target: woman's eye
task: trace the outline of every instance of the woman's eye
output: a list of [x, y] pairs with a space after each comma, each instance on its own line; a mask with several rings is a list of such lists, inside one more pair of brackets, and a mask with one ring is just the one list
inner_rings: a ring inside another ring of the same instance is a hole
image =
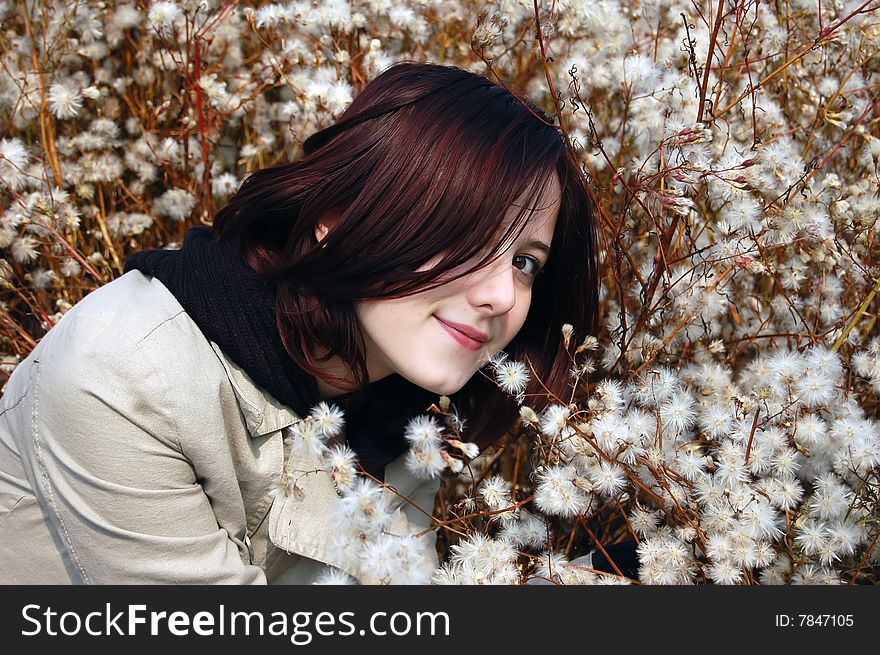
[[540, 271], [541, 267], [539, 261], [532, 257], [525, 255], [520, 255], [515, 257], [515, 261], [518, 260], [525, 262], [525, 268], [519, 268], [528, 278], [535, 278]]

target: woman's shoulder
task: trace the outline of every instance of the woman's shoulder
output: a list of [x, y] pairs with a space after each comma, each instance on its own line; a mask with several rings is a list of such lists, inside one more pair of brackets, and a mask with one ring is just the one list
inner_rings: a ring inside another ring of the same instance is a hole
[[[64, 315], [57, 327], [63, 326], [69, 330], [89, 330], [101, 329], [112, 330], [113, 334], [136, 343], [144, 339], [159, 326], [184, 314], [184, 309], [172, 294], [158, 279], [146, 276], [138, 271], [131, 271], [90, 293]], [[101, 335], [105, 338], [111, 336], [108, 332]]]
[[205, 374], [207, 365], [216, 358], [210, 344], [170, 291], [157, 279], [132, 271], [92, 292], [68, 311], [43, 338], [34, 350], [33, 358], [71, 382], [86, 371], [102, 371], [110, 378], [113, 370], [130, 377], [139, 367], [155, 371], [160, 369], [171, 378], [176, 370], [189, 379]]
[[131, 271], [90, 293], [65, 314], [42, 341], [62, 340], [75, 349], [91, 345], [114, 346], [122, 351], [138, 347], [148, 341], [165, 341], [169, 345], [201, 336], [200, 331], [174, 296], [158, 279], [146, 276], [138, 271]]

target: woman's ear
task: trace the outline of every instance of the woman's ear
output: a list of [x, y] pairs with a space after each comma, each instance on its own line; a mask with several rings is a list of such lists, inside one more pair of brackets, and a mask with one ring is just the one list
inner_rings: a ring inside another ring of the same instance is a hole
[[331, 230], [333, 230], [340, 220], [343, 210], [339, 209], [340, 210], [331, 210], [327, 212], [320, 218], [315, 226], [315, 235], [316, 241], [320, 244]]

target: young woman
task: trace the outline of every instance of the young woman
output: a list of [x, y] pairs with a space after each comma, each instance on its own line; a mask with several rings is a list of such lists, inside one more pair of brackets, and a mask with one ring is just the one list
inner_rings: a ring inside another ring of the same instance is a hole
[[[331, 563], [368, 582], [337, 559], [328, 545], [335, 531], [330, 512], [338, 499], [328, 476], [304, 475], [293, 497], [273, 492], [292, 455], [284, 436], [323, 399], [345, 409], [345, 436], [364, 470], [399, 492], [394, 529], [434, 536], [419, 504], [430, 514], [438, 481], [422, 481], [403, 466], [405, 423], [447, 394], [465, 421], [464, 437], [484, 447], [503, 435], [518, 418], [517, 404], [479, 370], [500, 350], [535, 370], [525, 394], [529, 405], [540, 411], [550, 400], [547, 392], [567, 396], [569, 362], [559, 332], [565, 322], [575, 326], [574, 340], [594, 331], [597, 308], [596, 241], [587, 191], [559, 132], [540, 109], [480, 76], [454, 67], [405, 63], [389, 68], [362, 91], [336, 124], [309, 137], [300, 160], [251, 173], [210, 228], [192, 228], [179, 251], [144, 251], [128, 258], [125, 275], [87, 296], [49, 332], [9, 379], [0, 408], [0, 583], [231, 583], [310, 582]], [[315, 463], [301, 460], [295, 468], [308, 471]]]

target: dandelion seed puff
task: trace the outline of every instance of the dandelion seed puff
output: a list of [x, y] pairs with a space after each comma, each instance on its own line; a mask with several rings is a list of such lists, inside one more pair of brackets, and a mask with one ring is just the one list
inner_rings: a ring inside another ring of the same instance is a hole
[[657, 426], [657, 420], [654, 414], [638, 408], [633, 408], [627, 412], [626, 419], [630, 433], [645, 438], [652, 437], [656, 434]]
[[713, 475], [722, 485], [729, 487], [737, 487], [741, 484], [749, 480], [749, 475], [744, 465], [744, 458], [738, 455], [719, 456], [716, 461], [716, 469]]
[[77, 116], [82, 105], [82, 100], [80, 92], [69, 88], [63, 84], [53, 84], [50, 88], [48, 98], [50, 109], [57, 119], [63, 119], [71, 118]]
[[442, 437], [441, 433], [444, 428], [438, 424], [434, 417], [422, 415], [413, 418], [408, 421], [404, 432], [404, 436], [409, 443], [414, 447], [421, 448], [426, 448], [430, 447], [437, 448], [442, 444]]
[[694, 487], [694, 491], [696, 498], [702, 506], [707, 508], [718, 505], [724, 498], [724, 486], [721, 480], [710, 476], [704, 476], [695, 481]]
[[184, 189], [169, 189], [153, 202], [153, 210], [157, 215], [169, 218], [176, 221], [182, 221], [189, 217], [196, 204], [196, 200], [194, 196]]
[[464, 579], [465, 575], [463, 568], [459, 565], [448, 562], [444, 562], [434, 573], [431, 579], [431, 584], [436, 585], [461, 585], [470, 584], [469, 580]]
[[642, 508], [636, 508], [629, 514], [629, 522], [635, 532], [641, 537], [645, 537], [654, 532], [659, 524], [661, 519], [658, 512]]
[[490, 538], [480, 533], [473, 533], [451, 547], [450, 561], [465, 567], [472, 568], [476, 570], [479, 566], [481, 561], [485, 560], [490, 550]]
[[556, 582], [561, 582], [561, 576], [567, 567], [567, 561], [564, 555], [557, 552], [549, 551], [542, 554], [537, 564], [535, 572], [539, 577]]
[[731, 433], [734, 417], [732, 412], [729, 408], [716, 403], [712, 403], [698, 416], [698, 423], [709, 438], [714, 439], [718, 439]]
[[794, 394], [803, 405], [811, 408], [827, 404], [833, 400], [836, 396], [836, 391], [833, 380], [828, 374], [818, 370], [810, 370], [804, 375], [796, 380], [794, 384]]
[[741, 521], [750, 536], [756, 539], [764, 537], [774, 540], [781, 538], [785, 533], [781, 528], [784, 524], [775, 508], [767, 501], [763, 499], [758, 499], [747, 505], [742, 511]]
[[642, 541], [637, 548], [640, 565], [639, 572], [639, 579], [646, 584], [692, 584], [693, 568], [685, 545], [672, 538], [663, 537], [651, 538]]
[[834, 561], [839, 561], [840, 557], [833, 545], [830, 541], [826, 541], [822, 546], [818, 555], [820, 562], [829, 567]]
[[324, 465], [329, 469], [331, 476], [340, 492], [343, 492], [351, 489], [357, 477], [356, 455], [352, 449], [343, 444], [338, 444], [329, 448], [324, 455]]
[[476, 572], [470, 568], [454, 562], [445, 562], [440, 568], [435, 571], [430, 584], [443, 585], [475, 585], [480, 583], [476, 576]]
[[504, 392], [510, 395], [518, 396], [523, 393], [530, 378], [528, 368], [524, 363], [516, 361], [508, 361], [500, 365], [495, 371], [495, 378], [498, 385]]
[[823, 523], [811, 520], [805, 520], [795, 535], [794, 542], [806, 555], [816, 555], [821, 552], [828, 538], [828, 534], [825, 526]]
[[613, 452], [621, 441], [625, 439], [629, 432], [629, 427], [624, 417], [617, 413], [613, 412], [605, 412], [591, 421], [590, 425], [590, 429], [600, 449], [605, 453], [609, 453]]
[[767, 428], [756, 431], [755, 442], [765, 445], [771, 452], [777, 454], [788, 447], [788, 439], [784, 431], [776, 426], [770, 426]]
[[332, 83], [326, 91], [323, 98], [324, 103], [331, 113], [336, 114], [341, 114], [351, 102], [353, 97], [353, 89], [350, 84], [344, 80], [339, 80]]
[[289, 436], [285, 439], [289, 443], [290, 449], [292, 454], [304, 455], [313, 458], [318, 458], [323, 457], [327, 449], [325, 444], [326, 436], [317, 424], [312, 421], [301, 420], [289, 427]]
[[698, 450], [688, 450], [677, 455], [674, 464], [675, 469], [686, 479], [691, 482], [694, 482], [704, 474], [706, 466], [705, 456], [701, 454]]
[[414, 537], [383, 534], [364, 547], [361, 557], [361, 569], [366, 573], [391, 584], [427, 584], [433, 572], [433, 566], [427, 560], [424, 544]]
[[794, 436], [797, 442], [809, 448], [813, 448], [825, 443], [827, 439], [828, 426], [817, 414], [804, 414], [798, 418], [794, 434]]
[[540, 420], [540, 432], [548, 438], [552, 438], [558, 435], [566, 425], [571, 413], [568, 407], [555, 403], [549, 406], [543, 413]]
[[342, 525], [350, 524], [353, 529], [368, 531], [378, 533], [387, 526], [391, 519], [391, 513], [386, 496], [382, 493], [382, 489], [370, 480], [365, 478], [358, 478], [354, 483], [349, 491], [345, 492], [334, 508], [334, 518]]
[[606, 372], [610, 373], [614, 370], [615, 364], [621, 359], [622, 352], [619, 346], [613, 343], [611, 343], [604, 348], [601, 359], [601, 364]]
[[730, 533], [722, 533], [714, 532], [707, 535], [706, 544], [706, 556], [715, 561], [720, 561], [731, 558], [733, 554], [733, 545]]
[[521, 576], [518, 568], [512, 563], [507, 563], [495, 569], [491, 578], [491, 582], [494, 584], [505, 585], [518, 585], [521, 581]]
[[398, 556], [397, 537], [392, 535], [380, 534], [375, 540], [364, 545], [361, 555], [361, 570], [365, 573], [385, 582], [389, 582], [392, 575], [398, 566], [407, 566], [407, 562], [400, 560]]
[[[861, 376], [867, 378], [871, 378], [877, 376], [878, 366], [878, 361], [875, 355], [868, 351], [862, 351], [854, 354], [852, 360], [853, 367], [856, 373]], [[0, 142], [0, 155], [2, 155], [2, 144], [5, 142]], [[0, 160], [0, 171], [2, 171], [3, 164]], [[876, 337], [872, 342], [877, 341]]]
[[840, 376], [843, 371], [840, 356], [835, 352], [823, 345], [819, 344], [809, 349], [805, 354], [805, 365], [828, 376], [832, 380]]
[[756, 493], [748, 484], [739, 484], [725, 489], [725, 496], [731, 508], [740, 511], [755, 500]]
[[75, 277], [80, 275], [82, 269], [78, 261], [70, 257], [64, 259], [60, 267], [61, 274], [65, 277]]
[[486, 552], [478, 568], [494, 582], [499, 582], [498, 577], [500, 573], [505, 579], [509, 579], [508, 568], [514, 563], [518, 556], [518, 552], [513, 543], [503, 538], [499, 538], [488, 541]]
[[652, 407], [672, 396], [681, 386], [678, 373], [666, 366], [662, 366], [647, 371], [646, 376], [641, 382], [635, 394], [636, 400], [646, 407]]
[[827, 536], [831, 544], [835, 551], [847, 555], [852, 555], [859, 544], [865, 540], [866, 535], [863, 529], [857, 524], [848, 521], [845, 521], [828, 526], [827, 531]]
[[675, 528], [675, 538], [687, 544], [693, 543], [693, 542], [697, 537], [697, 531], [695, 527], [689, 524], [687, 525], [681, 525]]
[[215, 196], [222, 197], [228, 196], [236, 192], [240, 184], [236, 176], [229, 173], [224, 173], [216, 177], [212, 178], [212, 192]]
[[622, 409], [625, 404], [623, 389], [623, 385], [618, 380], [610, 379], [606, 379], [596, 386], [596, 393], [602, 400], [604, 406], [611, 410], [615, 410]]
[[677, 392], [661, 403], [659, 411], [662, 422], [677, 433], [682, 432], [693, 425], [696, 415], [694, 408], [695, 402], [689, 393], [685, 392]]
[[535, 490], [535, 503], [538, 509], [545, 514], [552, 515], [557, 515], [567, 518], [575, 517], [582, 509], [587, 500], [581, 490], [576, 487], [573, 480], [576, 475], [575, 470], [568, 466], [552, 466], [544, 469], [538, 476], [538, 483]]
[[852, 472], [861, 477], [866, 477], [880, 462], [880, 436], [878, 436], [877, 424], [866, 420], [861, 422], [864, 429], [847, 445], [845, 450], [838, 451], [833, 457], [832, 467], [842, 475]]
[[628, 480], [622, 468], [616, 464], [605, 462], [601, 462], [598, 466], [594, 468], [589, 472], [589, 476], [596, 490], [608, 497], [614, 497], [626, 488]]
[[286, 17], [284, 9], [279, 5], [271, 4], [257, 9], [254, 13], [254, 20], [257, 28], [267, 28], [271, 29], [280, 25], [285, 21]]
[[393, 25], [402, 29], [407, 29], [413, 26], [416, 20], [416, 13], [410, 8], [401, 4], [396, 4], [388, 9], [388, 16], [389, 20]]
[[317, 585], [354, 585], [358, 583], [353, 577], [337, 568], [328, 566], [315, 580], [312, 584]]
[[431, 445], [419, 446], [413, 445], [406, 454], [405, 463], [407, 470], [418, 478], [423, 480], [432, 479], [443, 473], [447, 465], [441, 451], [438, 447]]
[[470, 460], [476, 458], [480, 453], [479, 447], [476, 443], [470, 442], [462, 442], [458, 441], [457, 446], [465, 457]]
[[26, 185], [26, 176], [24, 172], [30, 161], [30, 155], [22, 141], [17, 138], [0, 140], [0, 178], [15, 190], [21, 190]]
[[644, 455], [646, 451], [644, 447], [645, 437], [641, 435], [635, 435], [630, 432], [622, 441], [621, 448], [617, 455], [616, 459], [623, 464], [630, 466], [635, 466], [638, 458]]
[[21, 237], [14, 240], [11, 246], [11, 251], [13, 259], [19, 263], [26, 264], [32, 262], [38, 257], [37, 242], [33, 239], [29, 237]]
[[777, 475], [788, 476], [793, 476], [800, 467], [798, 459], [799, 455], [796, 450], [790, 448], [786, 448], [781, 451], [773, 458], [772, 467]]
[[52, 282], [56, 279], [55, 271], [39, 268], [31, 272], [32, 284], [33, 288], [37, 290], [46, 290]]
[[663, 555], [662, 539], [645, 538], [641, 541], [637, 548], [637, 553], [640, 564], [644, 565], [659, 562]]
[[846, 512], [852, 499], [852, 492], [844, 485], [838, 482], [833, 473], [818, 477], [814, 482], [814, 492], [809, 503], [810, 510], [821, 520], [833, 520], [838, 518]]
[[569, 323], [562, 324], [561, 331], [563, 336], [563, 340], [566, 350], [569, 346], [571, 337], [573, 333], [573, 325]]
[[511, 521], [504, 524], [500, 532], [500, 536], [506, 539], [515, 545], [525, 548], [541, 548], [548, 537], [548, 532], [546, 524], [541, 519], [534, 515], [523, 512], [517, 520]]
[[763, 443], [753, 444], [748, 465], [748, 470], [755, 475], [760, 475], [765, 473], [770, 470], [773, 462], [773, 451]]
[[721, 585], [732, 585], [739, 584], [742, 580], [743, 571], [730, 560], [722, 560], [712, 564], [706, 568], [706, 575], [715, 583]]
[[511, 503], [511, 485], [500, 476], [496, 475], [488, 478], [480, 485], [478, 493], [487, 506], [491, 510], [499, 510], [509, 506]]
[[690, 555], [687, 545], [674, 538], [666, 538], [661, 542], [662, 553], [662, 557], [676, 567], [682, 567], [690, 561]]
[[755, 561], [754, 565], [758, 568], [762, 568], [766, 567], [771, 563], [772, 563], [776, 555], [775, 551], [769, 543], [765, 541], [761, 541], [757, 543], [755, 550]]
[[649, 93], [653, 91], [659, 79], [660, 73], [654, 64], [651, 58], [638, 54], [627, 56], [624, 62], [624, 76], [627, 82], [631, 84], [634, 92], [639, 93]]
[[323, 433], [325, 437], [332, 438], [341, 433], [345, 422], [343, 410], [335, 405], [330, 405], [325, 401], [321, 401], [316, 407], [312, 408], [310, 414], [314, 423]]
[[150, 27], [155, 30], [161, 35], [169, 35], [174, 25], [181, 17], [183, 13], [181, 9], [176, 3], [168, 1], [161, 1], [152, 3], [147, 15], [147, 20]]
[[453, 474], [459, 474], [464, 468], [464, 463], [461, 459], [454, 457], [444, 450], [440, 450], [439, 453], [445, 464]]
[[756, 558], [756, 548], [757, 544], [756, 540], [747, 534], [738, 531], [733, 533], [732, 538], [732, 562], [739, 567], [753, 568], [755, 564]]
[[606, 578], [618, 578], [621, 576], [612, 576], [598, 575], [589, 569], [593, 568], [592, 559], [592, 554], [580, 557], [572, 561], [566, 561], [557, 569], [559, 582], [565, 585], [583, 585], [602, 584], [599, 580]]
[[789, 476], [785, 476], [777, 480], [778, 485], [776, 489], [776, 493], [771, 497], [780, 509], [787, 510], [793, 510], [799, 505], [803, 497], [804, 491], [802, 486], [799, 481]]
[[284, 471], [278, 478], [273, 481], [270, 487], [269, 494], [273, 499], [295, 496], [297, 490], [296, 481], [288, 471]]
[[803, 358], [799, 353], [791, 351], [781, 351], [775, 353], [769, 357], [768, 362], [769, 369], [774, 382], [783, 388], [793, 384], [802, 373], [804, 366]]

